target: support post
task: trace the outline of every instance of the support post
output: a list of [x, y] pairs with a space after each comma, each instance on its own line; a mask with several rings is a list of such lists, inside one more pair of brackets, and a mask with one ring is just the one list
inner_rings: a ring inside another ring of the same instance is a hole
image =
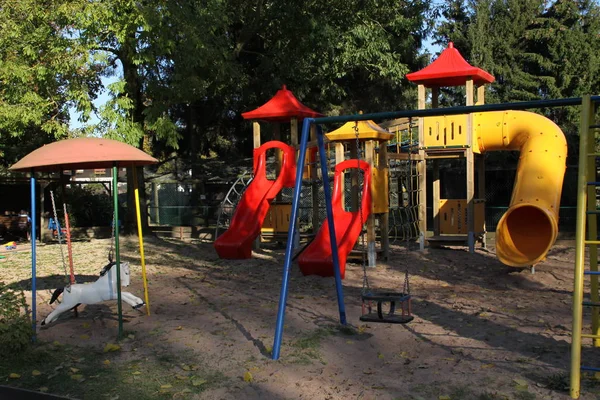
[[137, 177], [137, 167], [134, 165], [132, 165], [133, 171], [134, 193], [136, 210], [137, 226], [139, 242], [140, 256], [141, 261], [142, 273], [144, 292], [144, 297], [146, 305], [146, 309], [147, 315], [150, 315], [150, 306], [148, 289], [146, 269], [144, 250], [143, 233], [142, 228], [140, 207], [139, 192], [139, 187]]
[[[371, 209], [369, 215], [367, 219], [367, 236], [368, 266], [375, 268], [376, 266], [376, 249], [375, 216], [373, 213], [374, 209], [371, 203]], [[373, 140], [368, 140], [364, 142], [364, 148], [365, 160], [373, 170], [374, 166], [374, 156], [373, 158], [374, 149]], [[364, 183], [364, 177], [363, 179], [363, 185]]]
[[[317, 165], [313, 165], [310, 169], [311, 188], [312, 210], [312, 218], [311, 220], [313, 228], [313, 232], [315, 236], [320, 228], [321, 220], [319, 216], [319, 189], [317, 181], [318, 179], [318, 174]], [[311, 125], [310, 130], [310, 138], [311, 142], [317, 139], [317, 134], [315, 125]], [[327, 174], [323, 178], [324, 181], [329, 179]]]
[[592, 102], [590, 96], [586, 95], [582, 99], [580, 126], [579, 167], [578, 172], [577, 195], [576, 240], [576, 247], [574, 273], [574, 281], [572, 311], [572, 330], [570, 376], [570, 396], [574, 399], [579, 398], [580, 392], [581, 368], [581, 345], [583, 302], [585, 259], [585, 244], [587, 200], [588, 179], [587, 175], [588, 149], [593, 142], [589, 143], [589, 127], [593, 120]]
[[386, 204], [386, 211], [380, 214], [380, 231], [382, 252], [382, 256], [385, 261], [389, 259], [389, 176], [388, 159], [387, 142], [381, 142], [379, 145], [378, 169], [385, 171], [385, 178], [384, 187], [382, 195], [384, 196], [388, 196], [385, 200]]
[[441, 224], [439, 212], [440, 208], [441, 192], [440, 181], [439, 160], [435, 159], [432, 164], [433, 170], [432, 194], [433, 226], [434, 224], [433, 231], [434, 236], [437, 236], [441, 234]]
[[[471, 113], [467, 115], [467, 143], [469, 147], [466, 150], [466, 173], [467, 181], [466, 183], [467, 207], [468, 244], [470, 253], [474, 253], [475, 249], [474, 220], [474, 205], [475, 183], [474, 181], [475, 175], [473, 145], [473, 114]], [[475, 103], [473, 98], [474, 92], [473, 79], [466, 80], [466, 105], [471, 106]]]
[[298, 142], [298, 122], [297, 118], [293, 117], [290, 121], [290, 137], [291, 145], [296, 146], [297, 146]]
[[[351, 212], [357, 212], [359, 208], [358, 193], [359, 193], [358, 182], [358, 171], [353, 170], [351, 173], [351, 188], [350, 192], [351, 196]], [[350, 144], [350, 159], [358, 159], [359, 157], [360, 150], [361, 149], [357, 148], [356, 141], [353, 140]]]
[[[424, 145], [424, 119], [421, 117], [418, 124], [419, 144], [419, 154], [420, 160], [417, 167], [419, 178], [418, 206], [420, 239], [419, 240], [421, 250], [424, 250], [425, 237], [427, 232], [427, 214], [426, 207], [427, 201], [426, 168], [426, 156], [425, 152], [422, 148]], [[420, 84], [418, 87], [418, 109], [425, 109], [425, 97], [426, 93], [424, 85]]]
[[483, 105], [485, 102], [485, 86], [483, 85], [481, 85], [477, 87], [477, 100], [476, 105]]
[[118, 169], [116, 161], [112, 166], [113, 184], [113, 196], [114, 218], [113, 224], [115, 243], [115, 249], [117, 280], [117, 299], [118, 321], [118, 339], [122, 338], [123, 332], [123, 323], [121, 297], [121, 288], [120, 265], [119, 229], [119, 214], [118, 191]]
[[[341, 142], [334, 142], [335, 156], [335, 161], [336, 165], [344, 161], [345, 157], [344, 148], [344, 144]], [[345, 204], [345, 184], [344, 180], [341, 180], [341, 204]]]
[[485, 207], [486, 203], [485, 188], [485, 156], [481, 153], [476, 160], [477, 165], [476, 168], [478, 176], [477, 183], [477, 196], [480, 201], [483, 201], [484, 207], [483, 229], [482, 238], [482, 248], [487, 248], [487, 236], [485, 220]]
[[34, 170], [32, 168], [30, 179], [30, 198], [31, 204], [30, 208], [31, 224], [31, 257], [32, 279], [32, 283], [31, 287], [32, 293], [31, 315], [32, 321], [32, 341], [36, 342], [36, 315], [37, 311], [36, 288], [36, 234], [37, 236], [36, 227], [37, 223], [36, 212], [36, 183]]
[[253, 145], [255, 149], [259, 147], [260, 147], [261, 143], [260, 130], [260, 126], [259, 122], [255, 121], [253, 123]]

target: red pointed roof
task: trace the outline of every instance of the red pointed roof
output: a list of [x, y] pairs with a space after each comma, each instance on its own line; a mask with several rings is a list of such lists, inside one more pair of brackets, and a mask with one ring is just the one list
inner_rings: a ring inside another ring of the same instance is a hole
[[294, 118], [302, 119], [308, 117], [314, 118], [323, 116], [324, 115], [312, 110], [304, 105], [283, 85], [281, 89], [265, 104], [252, 111], [242, 113], [243, 119], [256, 120], [262, 120], [276, 122], [288, 121]]
[[447, 87], [464, 85], [468, 79], [473, 79], [474, 83], [478, 85], [486, 83], [492, 83], [495, 79], [491, 74], [477, 67], [472, 66], [465, 60], [457, 49], [455, 49], [451, 41], [447, 48], [440, 54], [438, 58], [429, 65], [419, 71], [407, 74], [407, 79], [418, 84], [422, 84], [428, 87]]

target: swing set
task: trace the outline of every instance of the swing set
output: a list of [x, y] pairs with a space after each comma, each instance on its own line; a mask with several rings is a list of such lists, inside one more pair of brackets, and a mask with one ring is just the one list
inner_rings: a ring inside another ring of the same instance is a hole
[[[362, 307], [362, 314], [359, 319], [364, 322], [403, 324], [411, 321], [415, 318], [411, 315], [411, 300], [408, 271], [405, 272], [405, 278], [403, 290], [401, 292], [387, 291], [375, 291], [370, 288], [367, 270], [367, 262], [365, 254], [365, 233], [363, 229], [360, 234], [362, 251], [363, 285], [361, 293]], [[354, 128], [356, 141], [357, 167], [360, 171], [361, 156], [360, 141], [360, 135], [358, 122], [354, 122]], [[362, 208], [364, 203], [359, 199], [358, 204], [360, 219], [361, 217], [361, 230], [364, 225]], [[396, 314], [396, 303], [400, 303], [401, 315]], [[384, 314], [384, 305], [389, 303], [388, 311]], [[363, 183], [367, 182], [363, 176]], [[365, 190], [361, 192], [364, 197]], [[372, 311], [375, 306], [377, 311]], [[367, 246], [371, 249], [375, 246]]]
[[[305, 161], [309, 134], [313, 123], [316, 129], [322, 177], [328, 177], [328, 164], [324, 145], [323, 132], [321, 126], [315, 123], [315, 118], [305, 118], [303, 122], [296, 173], [293, 198], [283, 272], [283, 277], [280, 295], [272, 356], [275, 361], [279, 358], [282, 340], [289, 279], [293, 255], [293, 248], [302, 184], [302, 173]], [[406, 273], [402, 292], [372, 290], [369, 285], [365, 252], [362, 250], [363, 286], [361, 293], [362, 309], [361, 321], [367, 322], [401, 324], [407, 323], [413, 320], [411, 313], [411, 298], [408, 271]], [[324, 225], [319, 233], [328, 231], [331, 250], [331, 258], [336, 287], [336, 292], [341, 325], [347, 325], [342, 285], [342, 269], [345, 265], [345, 254], [340, 252], [338, 245], [338, 233], [334, 217], [334, 208], [328, 179], [323, 179], [323, 185], [326, 209], [326, 216], [327, 230]], [[356, 142], [356, 164], [358, 172], [362, 170], [364, 174], [372, 174], [371, 168], [365, 168], [361, 159], [360, 134], [357, 122], [354, 122], [354, 138]], [[336, 167], [334, 182], [335, 197], [339, 215], [340, 192], [342, 188], [340, 176], [344, 169]], [[360, 234], [364, 251], [364, 232], [363, 202], [361, 198], [358, 202], [358, 211], [352, 211], [360, 215]], [[370, 185], [371, 177], [363, 177], [363, 184]], [[369, 244], [369, 253], [374, 253], [374, 242]], [[366, 193], [373, 188], [364, 187], [362, 193]], [[367, 201], [365, 206], [372, 207], [371, 201]], [[370, 264], [374, 264], [374, 257], [370, 257]], [[340, 262], [340, 255], [343, 256], [343, 266]], [[399, 307], [401, 314], [395, 314]], [[327, 116], [318, 120], [328, 120]], [[383, 311], [387, 304], [387, 310]]]

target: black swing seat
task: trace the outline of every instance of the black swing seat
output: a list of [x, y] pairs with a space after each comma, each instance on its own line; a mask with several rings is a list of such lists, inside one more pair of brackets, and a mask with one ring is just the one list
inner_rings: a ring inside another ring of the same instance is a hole
[[[410, 322], [415, 318], [411, 314], [410, 305], [411, 295], [409, 294], [393, 292], [370, 292], [362, 295], [363, 307], [363, 315], [359, 319], [365, 322], [390, 323], [395, 324], [402, 324]], [[395, 314], [397, 301], [402, 305], [402, 315]], [[388, 303], [390, 304], [388, 312], [384, 314], [383, 309], [383, 303]], [[372, 313], [371, 302], [377, 302], [377, 311]], [[408, 305], [406, 310], [404, 307], [405, 302]], [[364, 313], [364, 309], [368, 309], [368, 313]]]

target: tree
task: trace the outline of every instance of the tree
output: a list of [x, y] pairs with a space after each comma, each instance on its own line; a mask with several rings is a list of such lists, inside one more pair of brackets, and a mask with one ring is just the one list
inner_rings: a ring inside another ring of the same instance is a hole
[[89, 111], [100, 83], [100, 78], [94, 59], [90, 60], [87, 50], [73, 40], [74, 31], [70, 28], [73, 23], [73, 7], [71, 3], [31, 0], [16, 1], [2, 0], [0, 4], [0, 155], [5, 166], [12, 164], [34, 148], [57, 138], [65, 137], [68, 133], [67, 123], [69, 116], [68, 109], [72, 106], [81, 111]]
[[[329, 114], [414, 107], [415, 89], [403, 76], [423, 66], [424, 58], [418, 53], [426, 30], [431, 0], [363, 0], [319, 2], [314, 0], [286, 4], [271, 0], [249, 2], [214, 0], [195, 1], [163, 0], [148, 2], [133, 0], [27, 0], [20, 2], [1, 0], [4, 25], [0, 40], [3, 52], [0, 78], [7, 89], [0, 94], [0, 101], [16, 108], [24, 97], [28, 101], [0, 126], [5, 132], [18, 125], [21, 136], [29, 129], [41, 129], [55, 136], [100, 134], [127, 142], [160, 156], [183, 155], [192, 167], [207, 155], [247, 153], [251, 126], [240, 119], [240, 113], [260, 105], [285, 83], [306, 103], [318, 110]], [[100, 116], [100, 123], [77, 132], [68, 132], [67, 111], [70, 106], [79, 111], [85, 123], [94, 112]], [[109, 87], [110, 102], [96, 111], [92, 102], [101, 88], [101, 78], [113, 75], [120, 78]], [[0, 103], [0, 115], [8, 115], [11, 111]], [[25, 113], [35, 107], [36, 113]], [[5, 95], [13, 90], [12, 98]]]

